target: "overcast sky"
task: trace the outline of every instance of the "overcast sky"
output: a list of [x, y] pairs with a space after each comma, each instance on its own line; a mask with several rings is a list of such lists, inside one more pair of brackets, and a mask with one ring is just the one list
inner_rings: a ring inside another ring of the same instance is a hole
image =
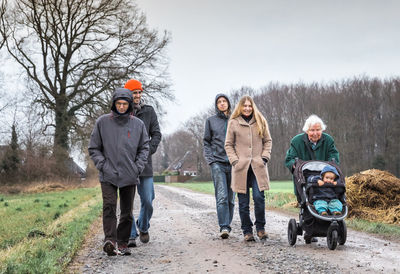
[[170, 60], [170, 75], [177, 102], [165, 106], [168, 113], [162, 126], [163, 134], [171, 133], [180, 127], [188, 118], [203, 111], [212, 104], [216, 94], [247, 86], [257, 89], [271, 82], [291, 83], [300, 81], [307, 82], [327, 82], [360, 75], [376, 76], [384, 78], [399, 75], [400, 53], [400, 1], [375, 0], [339, 1], [310, 0], [306, 1], [228, 0], [137, 0], [138, 7], [146, 14], [149, 26], [162, 32], [167, 29], [171, 34], [172, 40], [168, 47], [168, 56]]

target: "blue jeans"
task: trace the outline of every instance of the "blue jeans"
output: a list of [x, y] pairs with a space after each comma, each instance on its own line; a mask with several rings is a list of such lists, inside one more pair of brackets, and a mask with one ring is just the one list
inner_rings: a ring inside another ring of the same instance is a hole
[[252, 187], [252, 192], [254, 204], [255, 218], [255, 223], [257, 232], [263, 230], [265, 226], [265, 198], [264, 191], [260, 191], [258, 185], [257, 180], [250, 165], [247, 176], [247, 190], [246, 194], [238, 193], [239, 207], [239, 213], [241, 221], [241, 227], [244, 235], [249, 234], [254, 232], [252, 228], [253, 224], [250, 217], [249, 203], [250, 201], [250, 193], [249, 188]]
[[222, 163], [212, 163], [211, 166], [212, 177], [214, 184], [218, 222], [220, 227], [220, 231], [225, 228], [231, 231], [231, 227], [230, 225], [232, 221], [234, 210], [234, 205], [235, 195], [231, 188], [231, 165]]
[[337, 211], [340, 212], [342, 211], [343, 206], [341, 202], [337, 199], [333, 199], [328, 202], [324, 200], [317, 200], [313, 203], [317, 212], [320, 214], [325, 211], [326, 212], [328, 212], [328, 210], [332, 213]]
[[137, 187], [137, 191], [140, 197], [141, 204], [139, 216], [136, 222], [133, 217], [133, 222], [131, 230], [130, 238], [135, 238], [139, 235], [136, 228], [136, 224], [140, 232], [147, 233], [150, 226], [150, 223], [149, 223], [153, 213], [153, 209], [152, 202], [154, 200], [155, 196], [153, 178], [152, 176], [146, 176], [144, 177], [140, 177], [140, 183]]

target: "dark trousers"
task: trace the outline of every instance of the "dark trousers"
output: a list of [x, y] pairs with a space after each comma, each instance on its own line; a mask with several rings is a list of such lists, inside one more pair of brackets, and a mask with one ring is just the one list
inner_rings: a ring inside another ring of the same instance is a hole
[[[109, 183], [101, 183], [102, 194], [103, 200], [103, 228], [105, 237], [105, 241], [109, 240], [115, 243], [116, 242], [120, 245], [125, 245], [128, 243], [130, 232], [132, 225], [133, 221], [132, 210], [133, 202], [135, 191], [135, 185], [119, 188]], [[117, 226], [117, 216], [116, 212], [117, 206], [118, 191], [119, 189], [120, 207], [120, 216], [119, 221]]]
[[253, 222], [251, 221], [250, 214], [249, 206], [250, 198], [250, 192], [249, 188], [252, 187], [252, 192], [254, 205], [256, 232], [264, 230], [265, 224], [266, 223], [265, 216], [265, 198], [264, 191], [260, 191], [258, 185], [258, 184], [254, 173], [250, 165], [247, 176], [247, 190], [246, 194], [238, 193], [239, 207], [239, 214], [241, 221], [241, 227], [244, 235], [253, 233], [253, 228], [252, 230]]

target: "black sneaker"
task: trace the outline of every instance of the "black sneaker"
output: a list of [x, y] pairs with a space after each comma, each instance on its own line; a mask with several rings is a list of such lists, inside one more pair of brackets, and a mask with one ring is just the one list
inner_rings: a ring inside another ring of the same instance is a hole
[[142, 243], [148, 243], [149, 241], [149, 234], [148, 232], [146, 233], [139, 231], [139, 238]]
[[131, 252], [127, 245], [119, 245], [118, 248], [118, 255], [124, 256], [128, 256], [131, 255]]
[[135, 238], [130, 238], [128, 242], [128, 247], [137, 247], [136, 240]]
[[107, 253], [108, 256], [113, 256], [117, 255], [117, 251], [115, 247], [115, 245], [112, 241], [108, 240], [104, 243], [103, 247], [103, 251]]

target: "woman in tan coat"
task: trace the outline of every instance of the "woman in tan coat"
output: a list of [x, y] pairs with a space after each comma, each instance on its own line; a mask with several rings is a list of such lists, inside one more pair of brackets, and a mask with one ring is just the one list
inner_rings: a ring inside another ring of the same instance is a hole
[[269, 178], [267, 164], [270, 159], [272, 144], [267, 122], [263, 116], [258, 110], [253, 100], [250, 96], [244, 96], [240, 100], [229, 120], [225, 145], [225, 149], [230, 162], [232, 166], [232, 182], [231, 186], [233, 191], [238, 193], [239, 207], [239, 213], [241, 221], [241, 227], [246, 241], [254, 241], [253, 230], [253, 224], [250, 218], [250, 212], [249, 207], [250, 197], [249, 188], [252, 188], [255, 214], [255, 224], [258, 237], [262, 240], [268, 238], [265, 228], [265, 201], [264, 190], [269, 190]]

